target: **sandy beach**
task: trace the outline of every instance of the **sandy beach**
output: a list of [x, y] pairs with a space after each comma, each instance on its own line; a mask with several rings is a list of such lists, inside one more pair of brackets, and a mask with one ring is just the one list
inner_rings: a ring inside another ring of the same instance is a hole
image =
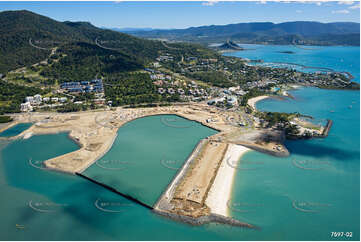
[[221, 164], [215, 179], [209, 192], [206, 201], [207, 206], [210, 207], [212, 213], [219, 214], [224, 216], [228, 216], [228, 209], [227, 204], [231, 197], [234, 177], [237, 171], [236, 166], [241, 156], [250, 149], [240, 145], [233, 144], [229, 144], [228, 149]]
[[259, 101], [270, 97], [268, 96], [259, 96], [257, 97], [256, 97], [249, 99], [247, 103], [248, 103], [249, 107], [250, 105], [255, 111], [256, 109], [256, 108], [255, 104]]

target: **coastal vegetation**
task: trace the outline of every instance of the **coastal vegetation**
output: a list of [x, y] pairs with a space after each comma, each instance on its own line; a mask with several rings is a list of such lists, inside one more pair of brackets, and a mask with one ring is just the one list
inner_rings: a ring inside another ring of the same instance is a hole
[[0, 123], [7, 123], [13, 121], [13, 118], [11, 116], [1, 115], [0, 118]]
[[20, 105], [24, 100], [26, 96], [31, 96], [37, 94], [43, 94], [47, 93], [47, 90], [43, 90], [38, 88], [19, 85], [13, 84], [14, 83], [9, 83], [0, 80], [0, 114], [9, 113], [13, 113], [20, 112]]
[[242, 100], [240, 104], [242, 106], [246, 106], [248, 102], [248, 100], [254, 97], [261, 96], [267, 93], [265, 93], [265, 92], [256, 88], [253, 88], [249, 90], [246, 94], [242, 96]]
[[[325, 68], [320, 72], [308, 73], [285, 68], [276, 68], [249, 65], [250, 60], [223, 56], [215, 50], [197, 44], [148, 40], [109, 30], [98, 28], [86, 22], [60, 22], [26, 11], [10, 11], [0, 13], [0, 17], [14, 28], [0, 39], [6, 46], [13, 44], [14, 48], [24, 51], [29, 55], [36, 51], [32, 59], [13, 61], [16, 57], [10, 52], [4, 52], [4, 58], [0, 60], [1, 82], [5, 84], [0, 87], [0, 114], [24, 111], [39, 111], [76, 112], [90, 109], [119, 107], [135, 108], [164, 106], [182, 102], [199, 102], [206, 101], [222, 110], [230, 109], [245, 112], [247, 124], [252, 125], [250, 118], [259, 118], [262, 127], [281, 129], [290, 134], [297, 133], [297, 126], [290, 122], [297, 115], [281, 113], [255, 113], [247, 104], [249, 99], [264, 95], [284, 95], [280, 87], [292, 85], [314, 86], [322, 88], [349, 89], [359, 89], [359, 84], [351, 81], [352, 77], [350, 73], [338, 72]], [[230, 39], [220, 49], [242, 49]], [[6, 32], [7, 26], [1, 25], [0, 30]], [[33, 96], [38, 93], [36, 102]], [[292, 54], [289, 50], [282, 53]], [[15, 28], [15, 22], [21, 28]], [[1, 69], [2, 63], [6, 68]], [[236, 125], [243, 125], [243, 121]]]

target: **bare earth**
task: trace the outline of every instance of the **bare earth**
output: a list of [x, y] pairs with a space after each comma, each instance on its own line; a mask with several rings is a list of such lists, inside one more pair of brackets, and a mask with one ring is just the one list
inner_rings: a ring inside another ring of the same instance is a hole
[[222, 160], [225, 152], [227, 148], [227, 144], [214, 142], [208, 142], [204, 147], [202, 151], [188, 171], [181, 183], [177, 188], [174, 195], [174, 199], [187, 200], [199, 204], [203, 207], [208, 192], [217, 173], [217, 171]]
[[[236, 164], [242, 154], [249, 149], [239, 145], [242, 144], [260, 146], [264, 150], [268, 150], [278, 153], [274, 148], [275, 142], [265, 143], [260, 143], [259, 139], [262, 138], [262, 130], [250, 130], [236, 124], [241, 120], [240, 115], [230, 111], [219, 110], [215, 107], [211, 107], [203, 103], [189, 103], [163, 107], [129, 109], [119, 108], [107, 111], [96, 111], [60, 114], [56, 113], [37, 113], [13, 115], [15, 120], [7, 127], [24, 122], [34, 122], [34, 125], [14, 138], [29, 138], [33, 135], [44, 134], [52, 134], [62, 132], [69, 132], [69, 137], [78, 143], [80, 148], [73, 152], [47, 160], [44, 163], [47, 168], [69, 173], [82, 172], [105, 154], [111, 147], [116, 137], [118, 128], [124, 124], [135, 119], [151, 115], [174, 114], [201, 123], [220, 132], [201, 142], [201, 147], [198, 152], [191, 155], [192, 162], [186, 161], [178, 176], [172, 182], [157, 203], [154, 209], [195, 217], [216, 213], [227, 216], [227, 202], [230, 197], [235, 169], [227, 166], [227, 161], [231, 160], [232, 164]], [[277, 146], [283, 144], [276, 142]]]

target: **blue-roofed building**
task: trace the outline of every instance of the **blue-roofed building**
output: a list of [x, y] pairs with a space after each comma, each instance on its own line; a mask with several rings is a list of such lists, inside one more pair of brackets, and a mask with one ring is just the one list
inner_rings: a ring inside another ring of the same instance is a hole
[[63, 90], [64, 89], [69, 92], [76, 93], [80, 93], [84, 92], [88, 93], [95, 92], [104, 92], [102, 80], [100, 79], [95, 79], [90, 81], [72, 82], [67, 82], [60, 84], [60, 86]]

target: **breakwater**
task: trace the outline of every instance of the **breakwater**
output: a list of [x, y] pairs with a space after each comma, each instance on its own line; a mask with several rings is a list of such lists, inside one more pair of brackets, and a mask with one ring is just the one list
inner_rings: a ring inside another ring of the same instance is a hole
[[261, 229], [257, 226], [242, 222], [238, 220], [232, 218], [217, 214], [212, 214], [195, 218], [178, 214], [160, 210], [153, 210], [155, 213], [160, 215], [180, 222], [184, 222], [195, 226], [198, 226], [210, 223], [216, 223], [227, 224], [233, 226], [246, 228], [251, 229], [255, 229], [259, 230]]
[[331, 120], [327, 120], [327, 123], [322, 133], [322, 137], [327, 137], [330, 130], [333, 124], [333, 121]]
[[144, 203], [133, 197], [126, 194], [124, 194], [118, 191], [114, 188], [102, 183], [95, 180], [80, 173], [76, 172], [75, 173], [76, 175], [81, 177], [98, 185], [103, 187], [104, 188], [121, 196], [142, 206], [148, 209], [153, 210], [153, 207], [149, 206], [149, 205]]
[[194, 217], [186, 216], [174, 213], [169, 212], [164, 210], [154, 208], [146, 204], [131, 196], [120, 192], [114, 188], [102, 183], [80, 173], [76, 172], [75, 174], [80, 177], [85, 179], [102, 187], [123, 197], [144, 207], [151, 210], [155, 213], [168, 218], [181, 222], [197, 226], [209, 223], [218, 223], [227, 224], [233, 226], [248, 228], [253, 229], [259, 229], [258, 227], [247, 223], [245, 223], [235, 219], [221, 215], [216, 214], [212, 214], [195, 218]]

